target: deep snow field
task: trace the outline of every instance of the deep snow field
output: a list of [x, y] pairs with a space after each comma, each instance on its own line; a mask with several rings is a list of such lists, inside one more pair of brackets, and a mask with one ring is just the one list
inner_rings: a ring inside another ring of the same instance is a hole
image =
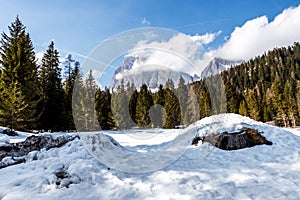
[[[28, 199], [32, 200], [37, 199], [98, 199], [125, 199], [174, 199], [178, 200], [201, 199], [300, 199], [300, 130], [292, 129], [283, 129], [255, 121], [248, 118], [233, 114], [222, 114], [203, 119], [183, 130], [164, 130], [160, 129], [144, 130], [135, 129], [126, 131], [109, 131], [103, 132], [116, 140], [122, 146], [106, 144], [102, 146], [102, 150], [106, 150], [117, 154], [121, 158], [136, 153], [137, 159], [131, 163], [120, 160], [111, 160], [112, 164], [123, 163], [119, 166], [134, 165], [137, 172], [146, 165], [155, 165], [156, 159], [141, 160], [139, 155], [144, 155], [150, 152], [156, 158], [169, 155], [160, 155], [160, 149], [172, 145], [176, 141], [184, 141], [180, 144], [187, 144], [185, 148], [177, 150], [179, 158], [168, 165], [155, 171], [140, 173], [119, 171], [111, 167], [102, 164], [90, 154], [80, 139], [76, 139], [59, 148], [55, 148], [38, 152], [31, 152], [26, 159], [26, 163], [16, 165], [0, 169], [0, 199], [5, 200]], [[234, 131], [243, 127], [250, 127], [261, 131], [266, 138], [273, 142], [272, 146], [263, 145], [232, 151], [224, 151], [206, 143], [195, 146], [190, 145], [195, 134], [206, 135], [222, 131]], [[0, 134], [0, 145], [21, 141], [31, 134], [21, 133], [21, 136], [11, 137]], [[62, 135], [65, 133], [58, 133], [53, 135]], [[78, 133], [67, 133], [71, 135]]]

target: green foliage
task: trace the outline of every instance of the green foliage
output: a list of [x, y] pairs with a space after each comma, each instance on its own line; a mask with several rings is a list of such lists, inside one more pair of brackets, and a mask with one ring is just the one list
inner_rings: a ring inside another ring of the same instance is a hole
[[164, 91], [165, 101], [164, 106], [166, 114], [166, 120], [165, 118], [164, 128], [175, 128], [176, 125], [180, 125], [181, 119], [181, 114], [179, 102], [177, 96], [173, 93], [171, 89], [167, 88]]
[[154, 95], [154, 106], [152, 110], [152, 117], [153, 126], [156, 127], [163, 127], [163, 125], [165, 122], [165, 117], [166, 115], [164, 107], [165, 103], [165, 93], [163, 87], [164, 86], [160, 84], [158, 90]]
[[188, 92], [188, 97], [187, 106], [184, 117], [184, 124], [187, 125], [191, 124], [191, 123], [195, 122], [200, 119], [199, 112], [199, 105], [198, 100], [195, 89], [195, 84], [191, 84], [189, 87]]
[[96, 100], [96, 106], [97, 118], [99, 123], [102, 130], [109, 130], [115, 127], [116, 125], [113, 116], [111, 108], [111, 95], [108, 88], [105, 88], [102, 92], [99, 87], [96, 93], [95, 102]]
[[23, 94], [19, 84], [16, 82], [9, 86], [9, 87], [2, 90], [0, 96], [1, 94], [0, 115], [0, 120], [2, 125], [6, 126], [11, 129], [21, 130], [26, 128], [27, 126], [26, 120], [27, 112], [26, 108], [27, 109], [28, 105], [25, 100], [25, 96]]
[[40, 80], [42, 88], [42, 96], [41, 119], [41, 129], [48, 130], [57, 131], [61, 130], [61, 128], [64, 124], [64, 120], [63, 116], [64, 112], [64, 92], [62, 87], [61, 74], [61, 70], [59, 67], [59, 55], [58, 51], [54, 48], [54, 44], [52, 41], [42, 59], [41, 71], [40, 72]]
[[182, 122], [181, 122], [183, 125], [184, 121], [183, 123], [185, 116], [187, 107], [188, 97], [188, 88], [183, 77], [181, 76], [180, 75], [178, 87], [176, 90], [176, 95], [178, 99], [180, 107], [181, 113], [180, 112]]
[[136, 121], [138, 126], [141, 127], [145, 128], [150, 126], [151, 119], [149, 113], [149, 111], [152, 105], [153, 105], [153, 101], [152, 96], [150, 91], [148, 90], [147, 85], [143, 84], [138, 94], [136, 109]]
[[79, 91], [82, 86], [83, 88], [82, 76], [79, 68], [80, 64], [79, 62], [75, 62], [74, 68], [71, 68], [71, 64], [68, 69], [71, 69], [71, 73], [70, 76], [67, 77], [63, 84], [64, 92], [64, 108], [65, 106], [64, 112], [65, 124], [64, 122], [63, 130], [75, 130], [75, 126], [72, 111], [72, 106], [73, 90], [75, 86], [77, 86]]
[[124, 82], [122, 79], [121, 83], [122, 84], [118, 86], [117, 91], [113, 93], [112, 97], [113, 101], [113, 107], [112, 107], [114, 118], [118, 127], [121, 129], [127, 129], [133, 125], [133, 122], [130, 116], [129, 109], [129, 103], [128, 96], [127, 96], [124, 84]]
[[[5, 94], [9, 96], [14, 96], [14, 94], [8, 95], [9, 91], [4, 91], [9, 88], [12, 89], [16, 87], [20, 90], [24, 102], [27, 106], [24, 108], [24, 112], [28, 114], [24, 116], [23, 115], [22, 120], [16, 119], [16, 121], [22, 121], [23, 126], [19, 126], [19, 129], [23, 130], [27, 130], [34, 129], [38, 127], [38, 120], [39, 114], [37, 111], [38, 104], [40, 100], [41, 90], [39, 86], [38, 80], [37, 67], [35, 60], [35, 55], [32, 43], [28, 33], [25, 32], [25, 27], [17, 17], [15, 21], [9, 27], [9, 35], [2, 33], [1, 45], [0, 50], [0, 64], [2, 67], [0, 79], [1, 79], [0, 88], [0, 92]], [[6, 115], [5, 109], [1, 109], [2, 114]], [[8, 125], [3, 122], [0, 122], [4, 125]], [[24, 107], [20, 105], [16, 107]], [[0, 106], [3, 108], [5, 105]]]

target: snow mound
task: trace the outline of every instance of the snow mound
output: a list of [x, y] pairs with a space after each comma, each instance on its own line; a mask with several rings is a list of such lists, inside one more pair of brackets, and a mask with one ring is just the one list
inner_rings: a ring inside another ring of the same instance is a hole
[[[128, 153], [137, 153], [139, 148], [152, 153], [160, 153], [159, 149], [166, 148], [177, 140], [191, 141], [195, 135], [208, 135], [220, 131], [234, 132], [244, 127], [252, 128], [262, 132], [265, 137], [273, 142], [272, 146], [263, 145], [232, 151], [225, 151], [217, 148], [207, 143], [196, 147], [189, 144], [185, 148], [180, 150], [181, 154], [178, 158], [164, 167], [152, 172], [142, 173], [131, 173], [119, 171], [102, 164], [93, 157], [78, 138], [59, 148], [36, 152], [36, 159], [17, 165], [0, 169], [0, 196], [2, 200], [21, 199], [71, 199], [186, 199], [298, 199], [300, 195], [300, 138], [289, 131], [252, 120], [248, 118], [233, 114], [223, 114], [206, 118], [193, 124], [182, 132], [174, 132], [174, 130], [156, 130], [151, 132], [147, 130], [119, 132], [103, 132], [113, 138], [103, 138], [103, 148], [112, 149], [118, 149], [120, 163], [124, 162], [123, 157]], [[153, 134], [153, 138], [149, 136], [146, 140], [138, 139], [140, 135]], [[145, 165], [135, 166], [138, 171]], [[151, 161], [144, 160], [145, 164], [151, 164]], [[136, 161], [133, 165], [140, 163]]]

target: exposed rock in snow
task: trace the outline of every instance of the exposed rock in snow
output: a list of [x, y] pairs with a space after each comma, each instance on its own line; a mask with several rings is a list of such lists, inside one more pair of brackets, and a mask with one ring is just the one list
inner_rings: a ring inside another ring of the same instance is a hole
[[0, 146], [0, 168], [3, 168], [12, 165], [18, 164], [26, 161], [25, 156], [34, 151], [39, 151], [42, 149], [46, 149], [46, 150], [57, 147], [60, 147], [70, 141], [76, 138], [77, 136], [70, 137], [62, 136], [56, 138], [51, 136], [52, 135], [41, 135], [37, 136], [31, 136], [27, 138], [24, 142], [15, 143], [11, 144], [7, 144], [3, 146]]
[[240, 131], [236, 132], [230, 132], [232, 133], [224, 132], [215, 134], [211, 134], [207, 136], [201, 137], [198, 136], [194, 138], [192, 144], [197, 145], [200, 140], [203, 142], [208, 142], [217, 147], [224, 150], [235, 150], [249, 147], [253, 147], [253, 146], [266, 144], [267, 145], [272, 145], [272, 142], [268, 141], [265, 137], [261, 135], [261, 133], [254, 129], [248, 128], [242, 128]]
[[10, 136], [18, 136], [18, 134], [15, 130], [11, 129], [6, 129], [1, 132], [4, 134]]

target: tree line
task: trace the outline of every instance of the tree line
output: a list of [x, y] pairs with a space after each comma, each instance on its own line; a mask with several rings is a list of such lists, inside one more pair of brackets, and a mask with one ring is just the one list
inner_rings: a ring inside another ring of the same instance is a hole
[[[92, 71], [84, 78], [81, 72], [79, 62], [72, 64], [74, 60], [69, 56], [67, 59], [64, 80], [59, 60], [59, 52], [55, 48], [53, 40], [49, 45], [42, 59], [41, 64], [37, 64], [37, 61], [31, 39], [18, 16], [15, 21], [9, 26], [9, 33], [2, 32], [0, 52], [0, 125], [14, 129], [28, 131], [34, 130], [59, 131], [74, 130], [85, 131], [102, 129], [129, 128], [133, 126], [146, 127], [157, 127], [172, 128], [184, 122], [189, 123], [196, 116], [191, 116], [185, 113], [185, 108], [195, 111], [195, 108], [189, 106], [188, 99], [191, 102], [196, 100], [182, 76], [176, 89], [172, 80], [168, 80], [165, 86], [160, 85], [158, 92], [152, 93], [145, 84], [140, 88], [136, 88], [134, 84], [122, 82], [116, 89], [111, 91], [107, 88], [100, 89], [96, 82]], [[73, 88], [77, 88], [74, 95]]]
[[51, 42], [42, 59], [42, 63], [38, 65], [31, 39], [18, 16], [15, 21], [8, 27], [10, 33], [3, 32], [1, 36], [0, 59], [0, 121], [1, 125], [14, 129], [27, 131], [34, 130], [50, 130], [54, 131], [65, 130], [75, 130], [72, 113], [72, 88], [79, 71], [79, 63], [75, 62], [75, 66], [67, 65], [69, 73], [62, 82], [61, 68], [59, 66], [59, 54], [54, 46], [54, 42]]
[[[59, 60], [59, 52], [55, 49], [54, 42], [50, 43], [42, 59], [41, 64], [37, 64], [33, 46], [31, 39], [19, 17], [10, 25], [8, 34], [3, 32], [1, 36], [0, 59], [0, 124], [9, 128], [28, 131], [33, 130], [40, 130], [63, 131], [70, 130], [87, 131], [103, 129], [126, 129], [135, 126], [146, 128], [155, 127], [172, 128], [182, 124], [187, 125], [207, 116], [224, 112], [237, 113], [263, 122], [275, 120], [280, 126], [295, 126], [300, 124], [300, 44], [295, 42], [293, 46], [275, 49], [223, 72], [219, 75], [208, 77], [199, 81], [188, 83], [181, 77], [176, 87], [171, 79], [164, 85], [160, 85], [156, 91], [151, 91], [145, 84], [140, 88], [136, 88], [133, 83], [124, 83], [124, 80], [116, 89], [100, 88], [97, 84], [92, 71], [83, 78], [79, 62], [75, 62], [70, 55], [67, 59], [65, 73], [63, 75]], [[221, 91], [224, 95], [224, 100], [214, 94]], [[222, 89], [217, 83], [221, 81], [224, 83]], [[77, 88], [74, 93], [73, 88]]]

